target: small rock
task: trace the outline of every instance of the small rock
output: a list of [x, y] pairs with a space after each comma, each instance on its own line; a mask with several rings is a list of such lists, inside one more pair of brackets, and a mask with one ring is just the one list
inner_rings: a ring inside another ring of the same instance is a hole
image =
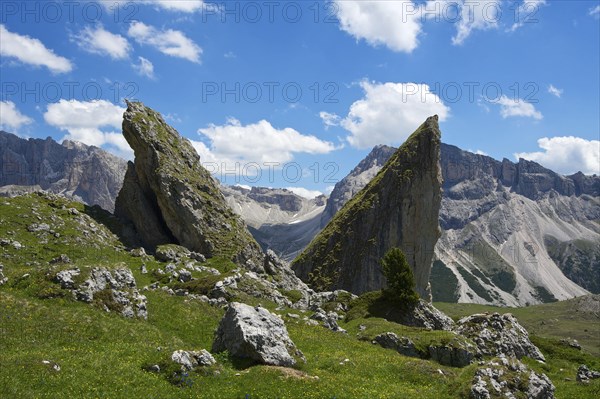
[[152, 372], [156, 372], [159, 373], [160, 371], [160, 366], [156, 364], [151, 366], [147, 369]]
[[135, 257], [141, 257], [146, 256], [146, 253], [144, 248], [142, 247], [138, 247], [140, 248], [135, 248], [130, 251], [130, 254]]
[[585, 383], [589, 383], [589, 380], [593, 379], [600, 378], [600, 372], [591, 370], [585, 365], [580, 365], [577, 371], [576, 380], [579, 382]]
[[172, 353], [171, 357], [172, 361], [178, 364], [182, 365], [182, 368], [190, 370], [196, 367], [209, 366], [216, 364], [216, 360], [214, 358], [209, 352], [204, 349], [200, 351], [190, 351], [178, 350]]
[[142, 264], [140, 268], [140, 273], [143, 274], [147, 274], [148, 272], [147, 268], [145, 264]]
[[74, 277], [80, 275], [80, 268], [73, 268], [75, 269], [64, 270], [57, 273], [54, 280], [61, 285], [61, 288], [66, 289], [74, 289], [75, 287]]
[[62, 254], [57, 257], [52, 259], [49, 263], [52, 264], [67, 264], [71, 263], [71, 261], [69, 257], [65, 254]]
[[183, 283], [186, 282], [191, 281], [192, 279], [192, 275], [190, 271], [182, 269], [179, 272], [178, 280]]

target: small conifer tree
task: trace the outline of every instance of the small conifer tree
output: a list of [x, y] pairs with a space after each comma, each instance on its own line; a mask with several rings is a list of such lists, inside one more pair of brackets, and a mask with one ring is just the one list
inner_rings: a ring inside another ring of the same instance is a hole
[[385, 296], [390, 300], [399, 303], [400, 305], [408, 307], [413, 306], [418, 302], [419, 297], [415, 289], [415, 282], [412, 270], [406, 259], [404, 254], [401, 249], [394, 247], [387, 252], [381, 260], [382, 269], [387, 281], [388, 288], [384, 292]]

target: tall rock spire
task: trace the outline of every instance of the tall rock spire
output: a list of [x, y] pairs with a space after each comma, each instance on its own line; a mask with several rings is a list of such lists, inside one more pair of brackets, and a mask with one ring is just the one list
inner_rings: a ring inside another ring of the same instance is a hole
[[319, 289], [345, 289], [357, 294], [385, 287], [385, 281], [379, 261], [391, 247], [401, 247], [414, 271], [417, 292], [424, 300], [432, 300], [428, 281], [430, 273], [434, 248], [440, 235], [438, 217], [441, 201], [441, 191], [442, 177], [439, 163], [441, 142], [437, 116], [432, 116], [421, 125], [392, 156], [374, 179], [339, 211], [325, 228], [293, 263], [292, 267], [297, 275]]
[[164, 121], [160, 114], [138, 102], [128, 102], [123, 122], [123, 134], [135, 153], [135, 162], [128, 167], [123, 187], [116, 201], [115, 212], [118, 216], [132, 223], [145, 246], [153, 249], [157, 244], [176, 243], [208, 256], [225, 256], [242, 265], [252, 262], [256, 265], [262, 265], [263, 255], [259, 246], [249, 233], [244, 223], [227, 205], [217, 183], [206, 169], [201, 166], [199, 157], [190, 142]]

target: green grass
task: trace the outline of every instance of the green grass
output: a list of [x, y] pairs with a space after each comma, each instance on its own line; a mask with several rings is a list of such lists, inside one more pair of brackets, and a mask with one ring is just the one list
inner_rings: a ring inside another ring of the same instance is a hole
[[[79, 216], [67, 211], [72, 207], [83, 213], [90, 211], [80, 204], [33, 195], [0, 201], [0, 238], [18, 239], [25, 247], [18, 250], [9, 245], [0, 248], [0, 260], [10, 281], [0, 288], [0, 398], [52, 398], [75, 397], [122, 398], [401, 398], [449, 398], [466, 397], [477, 364], [460, 369], [442, 366], [432, 361], [405, 357], [370, 342], [378, 333], [390, 331], [411, 338], [421, 350], [434, 343], [451, 343], [455, 337], [450, 333], [402, 326], [378, 316], [380, 309], [370, 307], [363, 297], [355, 300], [347, 321], [338, 322], [349, 334], [336, 333], [319, 326], [307, 326], [304, 321], [286, 317], [287, 312], [311, 314], [290, 309], [276, 310], [277, 304], [239, 294], [239, 299], [254, 305], [258, 303], [283, 316], [292, 339], [308, 360], [292, 371], [257, 365], [231, 358], [225, 353], [215, 355], [219, 365], [191, 373], [178, 385], [173, 373], [177, 369], [170, 363], [170, 354], [177, 349], [192, 350], [211, 349], [215, 330], [225, 310], [186, 297], [170, 296], [161, 290], [142, 292], [148, 299], [148, 320], [128, 319], [73, 299], [50, 280], [58, 270], [77, 266], [83, 271], [96, 266], [130, 267], [140, 288], [157, 280], [153, 273], [141, 274], [139, 270], [143, 262], [150, 271], [166, 266], [150, 257], [133, 257], [107, 228], [98, 224], [99, 233], [80, 240]], [[581, 362], [600, 369], [597, 357], [575, 352], [538, 331], [539, 313], [546, 312], [546, 318], [557, 318], [565, 321], [542, 327], [555, 334], [579, 339], [587, 351], [589, 343], [582, 334], [597, 327], [597, 321], [573, 313], [572, 303], [557, 303], [537, 308], [521, 316], [516, 308], [513, 312], [538, 335], [534, 339], [549, 360], [545, 366], [529, 361], [530, 367], [548, 374], [556, 385], [558, 399], [593, 398], [598, 391], [598, 380], [587, 386], [563, 380], [574, 376], [574, 371]], [[59, 238], [49, 234], [28, 232], [26, 227], [33, 222], [52, 220]], [[195, 281], [188, 288], [206, 292], [216, 279], [206, 274], [194, 272]], [[226, 276], [234, 267], [227, 257], [209, 259], [205, 265], [217, 268]], [[483, 310], [491, 307], [470, 308], [457, 304], [440, 304], [441, 308], [456, 317], [460, 312]], [[73, 263], [49, 266], [48, 261], [65, 252]], [[62, 368], [59, 372], [42, 363], [43, 359], [55, 362]], [[148, 372], [147, 367], [154, 364], [161, 365], [161, 373]], [[342, 296], [337, 302], [346, 304], [351, 298]], [[298, 296], [293, 292], [287, 292], [288, 297]]]

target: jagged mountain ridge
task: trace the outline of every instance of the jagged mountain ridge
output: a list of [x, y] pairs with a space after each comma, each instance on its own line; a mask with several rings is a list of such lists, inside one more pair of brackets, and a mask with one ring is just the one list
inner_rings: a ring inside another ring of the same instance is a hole
[[78, 142], [66, 140], [59, 144], [51, 138], [26, 140], [5, 131], [0, 131], [0, 178], [1, 194], [9, 196], [37, 190], [43, 190], [62, 195], [78, 200], [90, 205], [97, 205], [112, 212], [117, 194], [121, 188], [126, 168], [126, 161], [94, 146], [88, 146]]
[[273, 189], [261, 187], [253, 187], [249, 189], [237, 186], [230, 186], [222, 185], [221, 189], [229, 206], [245, 220], [252, 234], [264, 250], [275, 248], [284, 260], [291, 261], [299, 254], [320, 230], [320, 222], [327, 199], [324, 195], [311, 199], [304, 198], [286, 189]]

